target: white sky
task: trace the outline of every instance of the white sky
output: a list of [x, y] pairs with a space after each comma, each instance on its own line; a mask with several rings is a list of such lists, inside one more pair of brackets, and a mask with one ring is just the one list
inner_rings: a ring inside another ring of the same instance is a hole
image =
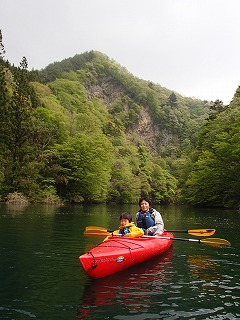
[[230, 102], [240, 82], [240, 0], [0, 0], [0, 27], [6, 52], [5, 56], [10, 62], [18, 66], [23, 56], [27, 57], [29, 68], [40, 69], [45, 67], [49, 64], [91, 50], [96, 50], [104, 53], [121, 65], [134, 75], [142, 79], [149, 80], [188, 97], [210, 100], [221, 99], [226, 105]]

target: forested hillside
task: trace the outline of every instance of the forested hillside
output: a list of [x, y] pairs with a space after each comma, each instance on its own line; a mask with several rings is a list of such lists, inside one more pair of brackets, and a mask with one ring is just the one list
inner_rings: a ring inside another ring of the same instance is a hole
[[196, 150], [192, 152], [190, 158], [191, 168], [182, 193], [184, 198], [187, 203], [202, 205], [240, 208], [240, 182], [239, 178], [240, 166], [240, 88], [238, 88], [229, 107], [225, 107], [218, 101], [212, 106], [210, 115], [207, 122], [202, 127], [200, 132]]
[[156, 84], [136, 78], [124, 68], [100, 52], [87, 52], [49, 65], [43, 70], [28, 71], [26, 57], [22, 60], [19, 67], [15, 67], [5, 60], [3, 48], [0, 57], [0, 104], [1, 112], [0, 135], [0, 187], [1, 201], [6, 201], [8, 195], [17, 192], [23, 194], [28, 201], [52, 203], [66, 201], [74, 203], [89, 202], [109, 202], [136, 203], [140, 195], [150, 195], [155, 202], [168, 203], [179, 202], [215, 206], [239, 206], [240, 184], [237, 179], [240, 145], [239, 140], [240, 102], [238, 89], [231, 105], [227, 107], [219, 101], [212, 103], [182, 96]]

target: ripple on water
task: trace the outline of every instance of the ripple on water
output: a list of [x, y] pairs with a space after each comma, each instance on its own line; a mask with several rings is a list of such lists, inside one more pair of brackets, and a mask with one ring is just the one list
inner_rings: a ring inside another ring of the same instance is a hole
[[0, 319], [1, 317], [1, 311], [4, 312], [4, 319], [16, 319], [16, 314], [24, 315], [25, 316], [31, 318], [36, 318], [36, 316], [32, 313], [28, 311], [21, 309], [16, 309], [9, 306], [7, 307], [0, 307]]

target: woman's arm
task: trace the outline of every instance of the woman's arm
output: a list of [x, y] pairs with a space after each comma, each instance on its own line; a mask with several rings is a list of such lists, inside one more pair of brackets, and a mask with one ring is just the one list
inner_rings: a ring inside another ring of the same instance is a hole
[[155, 235], [162, 234], [164, 231], [164, 223], [161, 214], [157, 210], [153, 209], [153, 213], [152, 213], [155, 220], [155, 224], [154, 226], [147, 229], [149, 235]]

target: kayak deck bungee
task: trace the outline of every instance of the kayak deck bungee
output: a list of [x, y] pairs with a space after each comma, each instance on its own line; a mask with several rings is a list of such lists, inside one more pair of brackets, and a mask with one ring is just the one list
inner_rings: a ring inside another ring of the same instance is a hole
[[83, 268], [88, 275], [93, 278], [101, 278], [116, 273], [160, 255], [167, 251], [172, 246], [172, 239], [164, 238], [165, 237], [174, 238], [172, 233], [168, 232], [164, 232], [161, 236], [151, 237], [143, 237], [137, 238], [114, 236], [109, 237], [106, 241], [104, 241], [93, 248], [88, 252], [80, 256], [79, 260]]

